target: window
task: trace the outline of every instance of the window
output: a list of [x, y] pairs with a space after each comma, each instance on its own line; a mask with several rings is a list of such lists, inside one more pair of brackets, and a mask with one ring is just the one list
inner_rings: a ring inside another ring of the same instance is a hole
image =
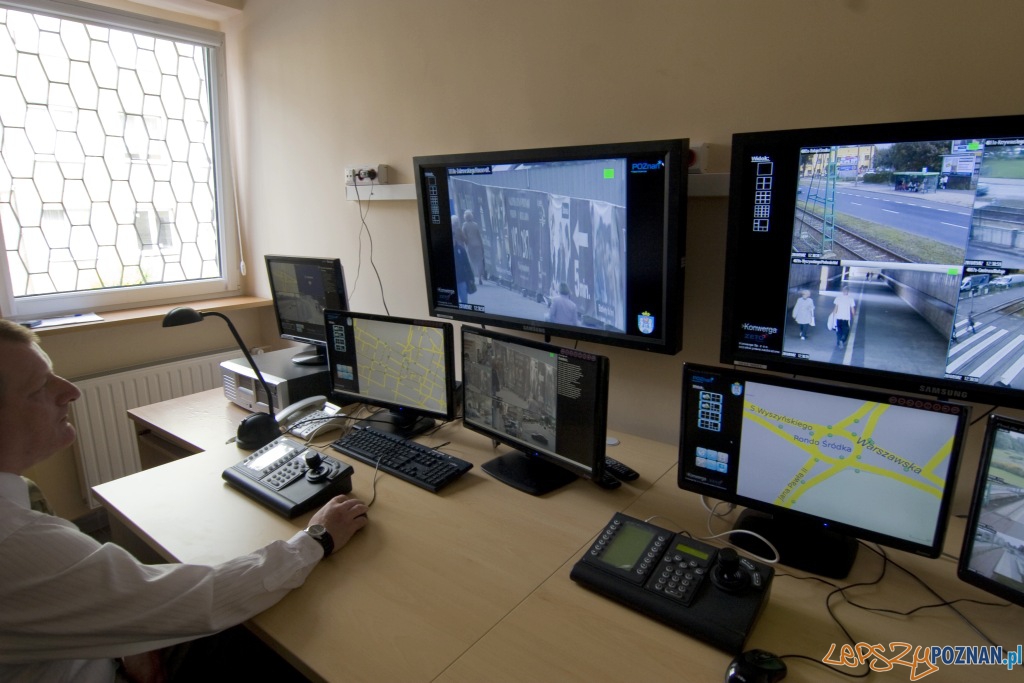
[[225, 225], [223, 201], [228, 184], [222, 181], [221, 149], [226, 139], [219, 126], [220, 83], [223, 77], [223, 34], [67, 0], [0, 0], [0, 220], [4, 258], [0, 259], [0, 307], [6, 316], [33, 316], [235, 293], [239, 276], [226, 264], [238, 262], [236, 245]]

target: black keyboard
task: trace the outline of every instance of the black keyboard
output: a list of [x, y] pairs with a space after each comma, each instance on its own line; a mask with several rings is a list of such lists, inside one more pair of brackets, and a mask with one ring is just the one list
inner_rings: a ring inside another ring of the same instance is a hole
[[376, 467], [395, 476], [415, 485], [435, 493], [460, 477], [473, 467], [471, 463], [395, 435], [378, 431], [372, 428], [355, 426], [345, 435], [332, 443], [331, 447], [341, 453]]

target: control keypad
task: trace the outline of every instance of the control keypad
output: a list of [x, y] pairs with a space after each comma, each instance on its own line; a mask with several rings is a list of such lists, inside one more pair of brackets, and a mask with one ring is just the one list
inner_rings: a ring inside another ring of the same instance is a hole
[[714, 550], [709, 546], [704, 546], [710, 553], [678, 544], [674, 548], [665, 553], [647, 584], [647, 588], [667, 596], [685, 605], [690, 604], [704, 581], [714, 558]]

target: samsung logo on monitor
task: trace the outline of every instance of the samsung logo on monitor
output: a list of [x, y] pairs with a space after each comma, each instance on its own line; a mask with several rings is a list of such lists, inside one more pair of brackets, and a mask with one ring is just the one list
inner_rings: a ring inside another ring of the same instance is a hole
[[654, 163], [641, 161], [642, 162], [633, 162], [631, 165], [631, 173], [646, 173], [650, 171], [657, 171], [665, 169], [665, 164], [663, 160], [660, 160]]
[[920, 385], [919, 390], [920, 392], [943, 397], [965, 400], [969, 398], [969, 391], [951, 389], [926, 385]]

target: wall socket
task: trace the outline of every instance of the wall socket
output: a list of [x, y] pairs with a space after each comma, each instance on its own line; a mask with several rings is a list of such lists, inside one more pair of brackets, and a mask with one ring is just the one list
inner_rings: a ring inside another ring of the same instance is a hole
[[373, 185], [388, 184], [388, 166], [383, 164], [375, 165], [367, 165], [345, 167], [345, 185]]

